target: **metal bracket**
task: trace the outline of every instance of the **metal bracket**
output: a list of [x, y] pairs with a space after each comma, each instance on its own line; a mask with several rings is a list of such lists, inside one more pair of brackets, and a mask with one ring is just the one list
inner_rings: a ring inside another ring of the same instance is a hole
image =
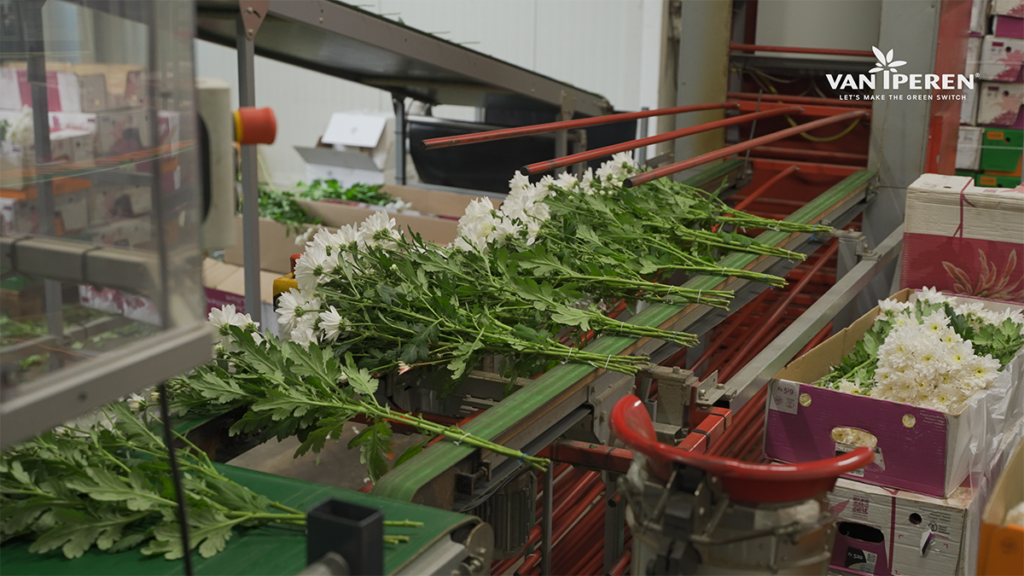
[[261, 25], [267, 14], [269, 6], [269, 0], [239, 0], [239, 6], [240, 12], [245, 28], [247, 40], [253, 41]]
[[560, 120], [570, 120], [573, 118], [576, 108], [576, 95], [569, 93], [564, 90], [561, 90], [560, 95]]
[[855, 244], [855, 251], [857, 256], [863, 259], [876, 260], [878, 256], [869, 248], [866, 236], [862, 232], [836, 229], [832, 231], [832, 236], [838, 238], [841, 244], [851, 243]]
[[480, 481], [489, 481], [491, 478], [491, 463], [485, 460], [477, 461], [475, 473], [455, 472], [455, 486], [456, 492], [465, 495], [472, 495], [475, 493], [476, 483]]
[[697, 386], [695, 396], [697, 405], [707, 407], [713, 406], [718, 401], [724, 398], [728, 399], [736, 393], [729, 389], [722, 383], [718, 382], [718, 372], [717, 370]]

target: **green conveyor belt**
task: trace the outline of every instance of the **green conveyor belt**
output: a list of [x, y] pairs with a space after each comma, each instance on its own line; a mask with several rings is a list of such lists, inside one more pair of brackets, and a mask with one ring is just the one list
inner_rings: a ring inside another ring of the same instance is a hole
[[[499, 436], [525, 417], [546, 404], [555, 402], [564, 391], [597, 369], [583, 364], [563, 364], [554, 368], [466, 424], [462, 429], [479, 437], [500, 442]], [[373, 494], [405, 501], [412, 501], [421, 487], [471, 454], [475, 449], [466, 445], [459, 446], [448, 441], [430, 447], [413, 458], [402, 467], [384, 476], [374, 487]], [[839, 203], [871, 180], [875, 174], [868, 171], [859, 171], [840, 182], [788, 217], [786, 221], [801, 223], [816, 223], [826, 209]], [[627, 321], [632, 324], [655, 327], [661, 326], [685, 308], [677, 305], [654, 304]], [[637, 340], [629, 337], [615, 336], [602, 336], [586, 347], [586, 351], [601, 354], [618, 354], [632, 346]], [[744, 268], [762, 256], [734, 252], [719, 261], [723, 267]], [[683, 285], [695, 289], [713, 289], [722, 282], [721, 277], [697, 276]], [[792, 233], [765, 231], [756, 238], [760, 242], [773, 245], [783, 242]], [[686, 183], [697, 186], [706, 182], [707, 171], [695, 177], [703, 180], [698, 184], [692, 179]], [[727, 162], [714, 169], [716, 178]]]
[[[217, 465], [227, 476], [257, 492], [291, 507], [305, 510], [330, 497], [357, 504], [383, 509], [387, 520], [410, 520], [423, 522], [424, 526], [416, 528], [386, 528], [384, 533], [409, 535], [410, 542], [392, 545], [385, 544], [385, 573], [393, 574], [413, 560], [418, 554], [460, 526], [477, 522], [474, 517], [264, 473], [226, 465]], [[206, 560], [194, 552], [195, 572], [199, 575], [243, 574], [248, 575], [295, 575], [306, 566], [306, 538], [302, 527], [267, 526], [255, 529], [236, 531], [224, 551]], [[28, 553], [28, 541], [13, 541], [0, 547], [0, 573], [5, 576], [26, 575], [87, 575], [91, 576], [168, 575], [183, 573], [183, 562], [145, 556], [137, 549], [111, 555], [93, 549], [80, 558], [72, 560], [66, 559], [59, 550], [44, 555]]]

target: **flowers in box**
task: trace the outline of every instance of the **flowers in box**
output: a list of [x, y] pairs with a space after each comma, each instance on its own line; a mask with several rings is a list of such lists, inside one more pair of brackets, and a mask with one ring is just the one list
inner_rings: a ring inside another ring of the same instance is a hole
[[988, 387], [995, 379], [998, 373], [1024, 344], [1024, 315], [1016, 311], [995, 312], [987, 309], [979, 302], [957, 303], [932, 289], [921, 291], [916, 302], [907, 304], [887, 299], [879, 302], [880, 312], [872, 327], [856, 345], [854, 350], [816, 384], [844, 392], [863, 395], [930, 408], [949, 413], [975, 393]]

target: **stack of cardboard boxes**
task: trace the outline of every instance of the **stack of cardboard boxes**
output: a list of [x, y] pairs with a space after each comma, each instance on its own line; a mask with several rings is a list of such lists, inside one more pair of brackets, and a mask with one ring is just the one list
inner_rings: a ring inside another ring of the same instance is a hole
[[[25, 62], [6, 62], [0, 69], [0, 205], [0, 231], [7, 235], [40, 234], [39, 183], [48, 181], [53, 198], [53, 224], [53, 234], [100, 245], [141, 248], [152, 242], [152, 192], [149, 182], [153, 164], [149, 160], [160, 153], [165, 191], [175, 190], [181, 176], [175, 155], [157, 151], [158, 146], [180, 143], [178, 114], [171, 112], [159, 112], [155, 123], [145, 97], [144, 69], [140, 66], [120, 64], [73, 64], [48, 62], [46, 75], [47, 111], [33, 110], [32, 91]], [[38, 164], [33, 115], [47, 114], [51, 154]], [[4, 288], [5, 302], [35, 302], [38, 286], [26, 285], [15, 291], [13, 286]]]
[[974, 76], [981, 81], [971, 90], [966, 90], [961, 112], [961, 124], [956, 165], [957, 174], [974, 178], [979, 186], [1006, 188], [1016, 187], [1021, 183], [1022, 153], [1024, 146], [1024, 44], [1024, 0], [974, 0], [965, 74]]

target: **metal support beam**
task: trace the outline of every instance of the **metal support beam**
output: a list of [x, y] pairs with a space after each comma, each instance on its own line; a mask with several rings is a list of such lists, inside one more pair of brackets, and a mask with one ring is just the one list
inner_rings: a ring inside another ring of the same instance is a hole
[[[26, 75], [30, 85], [33, 115], [35, 162], [38, 167], [51, 162], [51, 148], [48, 110], [49, 110], [44, 29], [42, 14], [43, 0], [19, 3], [20, 13], [28, 58]], [[36, 183], [38, 222], [40, 235], [56, 236], [55, 211], [52, 182], [47, 179], [39, 179]], [[59, 339], [63, 333], [63, 307], [60, 282], [47, 279], [44, 283], [44, 306], [49, 334]]]
[[800, 351], [810, 340], [817, 333], [890, 263], [896, 259], [902, 247], [903, 229], [902, 224], [867, 257], [842, 278], [772, 342], [734, 376], [729, 381], [726, 386], [733, 399], [729, 406], [734, 412], [739, 409]]
[[552, 540], [553, 526], [553, 519], [552, 515], [553, 507], [553, 471], [554, 467], [553, 464], [548, 466], [544, 473], [542, 527], [541, 576], [551, 576], [552, 557], [551, 557], [553, 544]]
[[[261, 322], [259, 221], [258, 204], [259, 199], [257, 167], [258, 162], [256, 145], [241, 145], [241, 162], [243, 217], [243, 223], [245, 298], [245, 310], [255, 322]], [[237, 18], [236, 40], [239, 81], [239, 107], [255, 107], [254, 50], [254, 40], [248, 35], [245, 21], [241, 13]]]
[[[724, 102], [728, 91], [729, 65], [729, 39], [731, 35], [732, 2], [718, 1], [697, 1], [685, 0], [680, 4], [678, 65], [676, 105], [682, 105], [706, 102]], [[680, 160], [694, 157], [722, 148], [725, 143], [723, 129], [717, 129], [692, 138], [675, 141], [674, 160]], [[704, 124], [724, 118], [724, 110], [711, 110], [676, 117], [675, 130]], [[675, 176], [675, 181], [680, 181], [694, 174], [692, 170]]]
[[406, 130], [407, 126], [405, 110], [405, 98], [400, 96], [393, 96], [392, 100], [395, 119], [395, 182], [399, 185], [405, 185], [407, 181], [406, 170], [406, 164], [407, 150], [406, 146], [407, 132]]

